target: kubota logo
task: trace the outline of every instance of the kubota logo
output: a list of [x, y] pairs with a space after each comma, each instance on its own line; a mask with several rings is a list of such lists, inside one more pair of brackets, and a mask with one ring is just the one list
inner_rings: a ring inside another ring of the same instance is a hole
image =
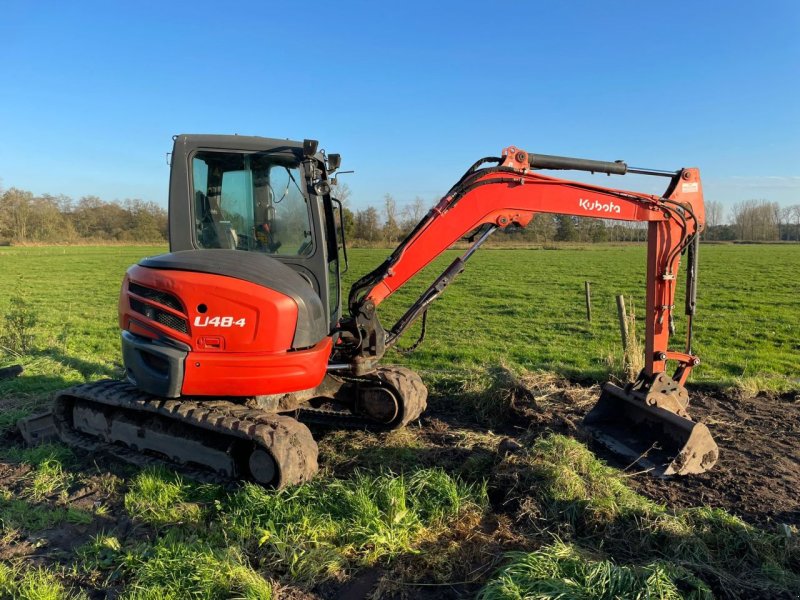
[[584, 199], [579, 199], [579, 206], [584, 209], [590, 211], [610, 213], [621, 213], [621, 207], [613, 202], [610, 201], [606, 203], [601, 202], [596, 200], [592, 201]]

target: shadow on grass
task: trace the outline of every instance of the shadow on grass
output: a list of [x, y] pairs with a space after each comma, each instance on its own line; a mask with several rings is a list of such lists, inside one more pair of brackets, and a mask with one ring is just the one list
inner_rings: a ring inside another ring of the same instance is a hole
[[28, 354], [33, 358], [47, 358], [59, 363], [68, 368], [78, 372], [86, 379], [101, 377], [110, 378], [120, 378], [123, 373], [122, 367], [113, 367], [64, 353], [63, 351], [57, 348], [49, 348], [44, 350], [38, 349], [33, 350]]

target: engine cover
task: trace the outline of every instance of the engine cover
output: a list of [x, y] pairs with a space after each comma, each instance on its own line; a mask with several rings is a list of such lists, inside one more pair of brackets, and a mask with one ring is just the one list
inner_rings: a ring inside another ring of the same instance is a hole
[[162, 396], [249, 396], [291, 392], [314, 387], [320, 383], [325, 374], [331, 347], [321, 300], [302, 277], [275, 259], [249, 252], [226, 250], [203, 250], [178, 252], [147, 259], [129, 269], [123, 282], [119, 306], [120, 327], [123, 331], [123, 355], [128, 378], [141, 389]]

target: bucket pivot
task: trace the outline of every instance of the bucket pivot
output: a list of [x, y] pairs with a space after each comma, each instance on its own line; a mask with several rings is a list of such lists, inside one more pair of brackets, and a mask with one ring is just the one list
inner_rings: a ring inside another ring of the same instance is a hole
[[690, 419], [686, 410], [688, 403], [688, 394], [684, 387], [664, 373], [657, 375], [647, 391], [638, 391], [635, 385], [628, 390], [609, 383], [604, 386], [600, 399], [584, 419], [583, 424], [595, 439], [612, 451], [651, 470], [651, 474], [658, 476], [682, 475], [702, 473], [713, 467], [718, 458], [718, 448], [707, 427]]

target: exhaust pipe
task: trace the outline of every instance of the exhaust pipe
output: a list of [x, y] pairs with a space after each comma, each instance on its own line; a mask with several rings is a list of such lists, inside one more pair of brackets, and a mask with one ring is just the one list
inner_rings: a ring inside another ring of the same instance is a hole
[[[652, 390], [643, 398], [641, 392], [629, 391], [609, 383], [604, 386], [598, 402], [583, 420], [584, 426], [596, 440], [613, 452], [641, 465], [657, 477], [703, 473], [714, 466], [718, 458], [718, 447], [707, 427], [688, 418], [684, 404], [673, 397], [666, 402], [654, 396], [661, 392]], [[670, 381], [681, 390], [680, 396], [688, 399], [684, 388], [675, 382]], [[671, 410], [663, 406], [670, 406]]]

